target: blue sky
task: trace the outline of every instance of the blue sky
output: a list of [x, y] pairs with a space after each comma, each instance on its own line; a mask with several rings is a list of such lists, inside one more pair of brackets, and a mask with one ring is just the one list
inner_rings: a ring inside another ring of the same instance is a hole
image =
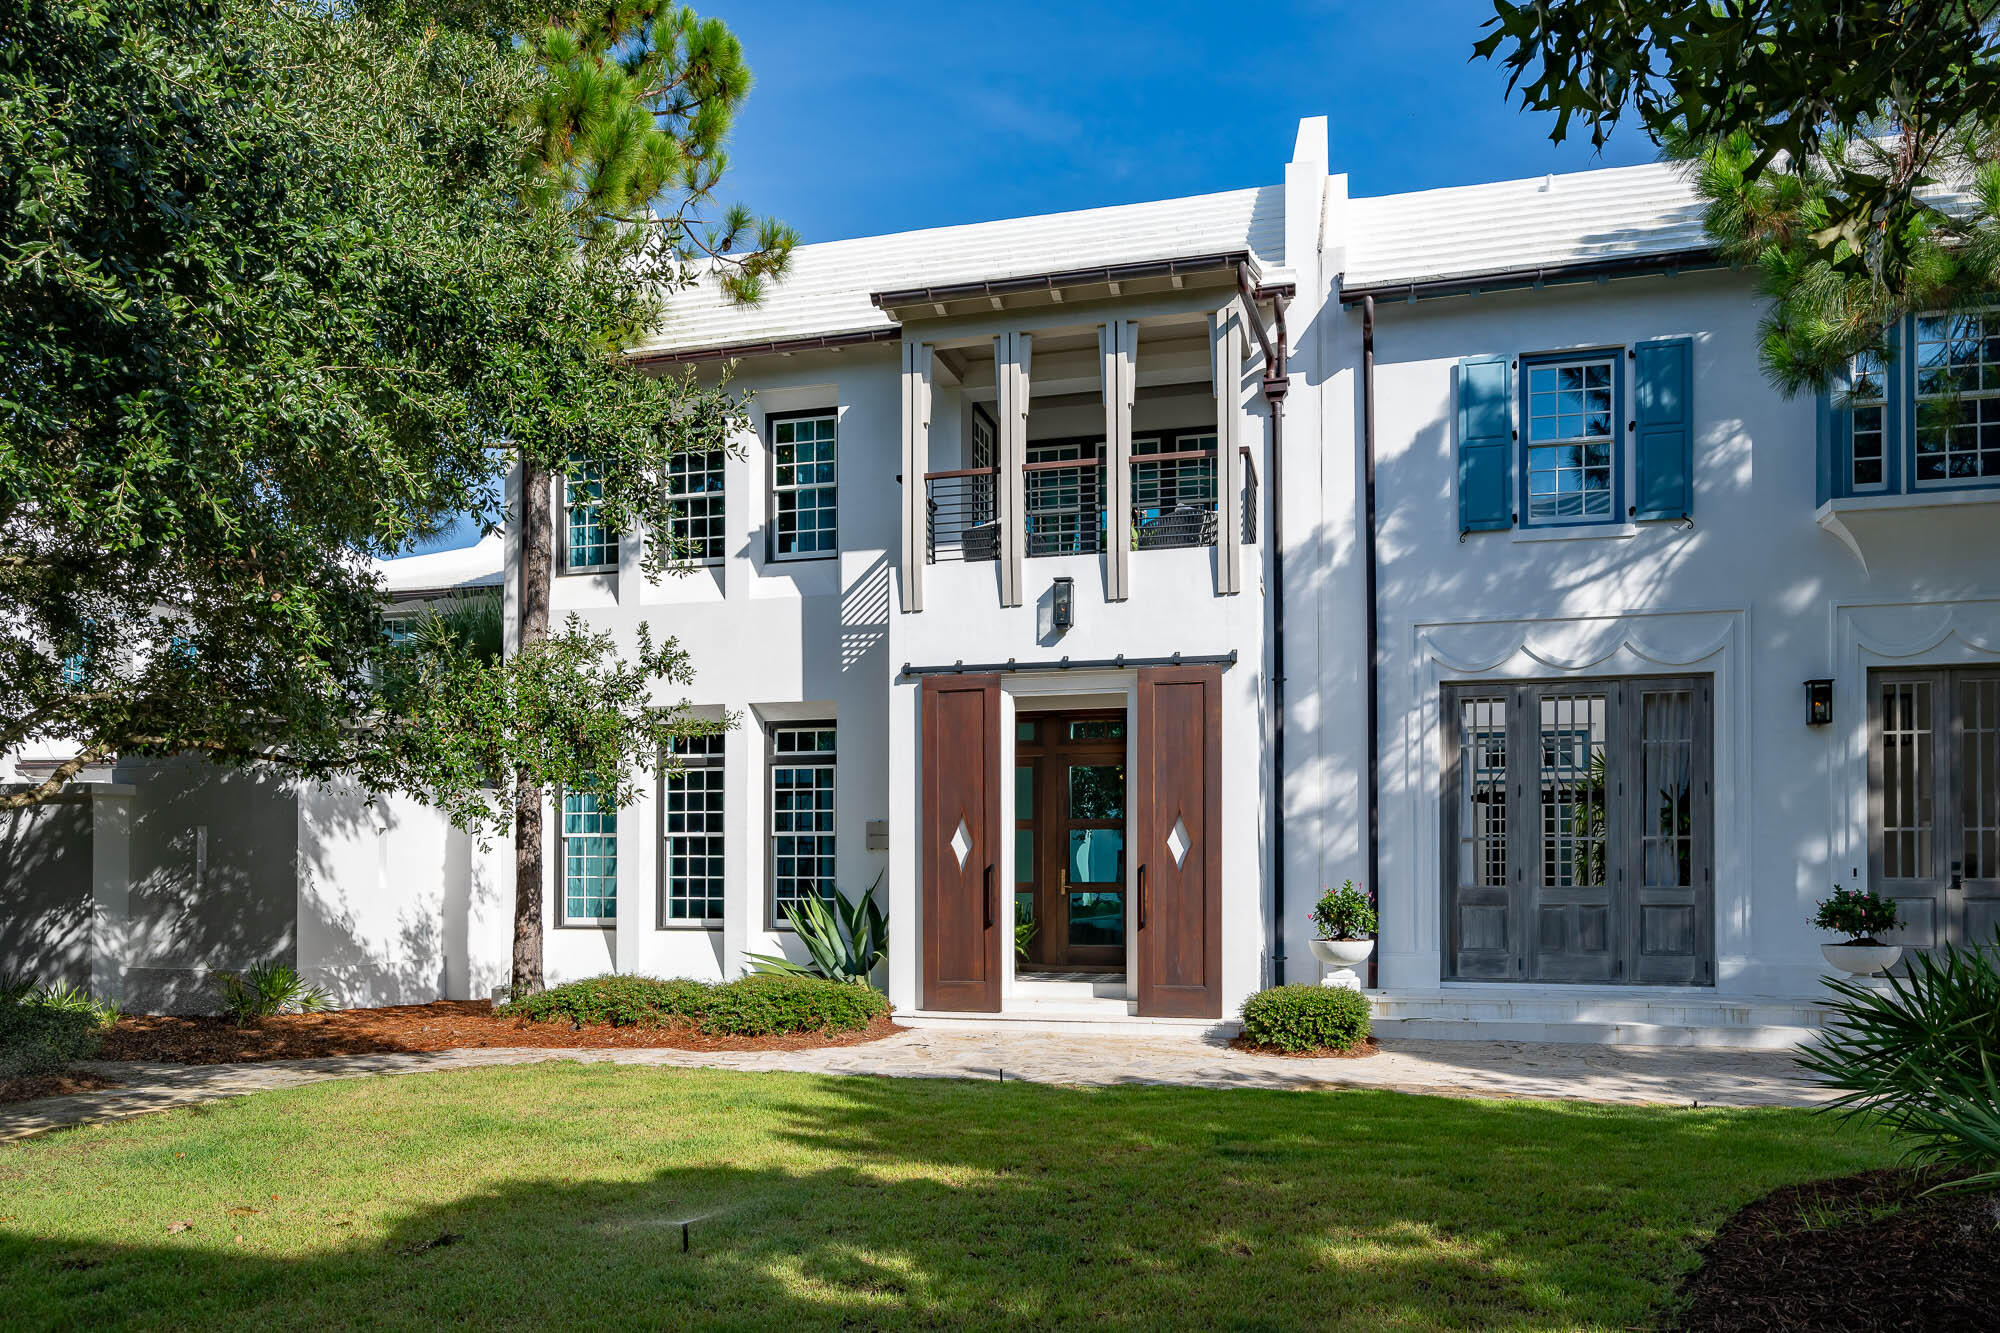
[[[1553, 146], [1548, 117], [1523, 114], [1505, 101], [1505, 73], [1489, 62], [1467, 63], [1491, 0], [1418, 0], [1402, 3], [1191, 4], [1174, 2], [981, 5], [728, 2], [696, 5], [721, 17], [739, 34], [758, 82], [736, 124], [723, 196], [791, 223], [808, 242], [1240, 188], [1279, 181], [1301, 116], [1329, 115], [1331, 169], [1349, 173], [1351, 193], [1368, 195], [1649, 161], [1656, 151], [1641, 135], [1627, 130], [1597, 155], [1586, 139]], [[475, 533], [450, 533], [427, 549], [468, 545]]]

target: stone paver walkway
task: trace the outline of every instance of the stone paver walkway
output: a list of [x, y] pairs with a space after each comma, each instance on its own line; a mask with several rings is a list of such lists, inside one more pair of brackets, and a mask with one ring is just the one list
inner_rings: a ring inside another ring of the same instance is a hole
[[831, 1074], [1006, 1079], [1089, 1086], [1128, 1084], [1302, 1089], [1371, 1088], [1450, 1095], [1580, 1099], [1613, 1103], [1719, 1106], [1808, 1106], [1833, 1095], [1803, 1078], [1786, 1052], [1492, 1042], [1388, 1041], [1378, 1055], [1363, 1059], [1295, 1059], [1236, 1051], [1219, 1042], [1190, 1038], [916, 1029], [866, 1045], [794, 1051], [699, 1052], [668, 1049], [570, 1050], [494, 1048], [199, 1066], [100, 1062], [87, 1067], [122, 1083], [119, 1088], [0, 1106], [0, 1141], [200, 1102], [331, 1079], [442, 1071], [553, 1060]]

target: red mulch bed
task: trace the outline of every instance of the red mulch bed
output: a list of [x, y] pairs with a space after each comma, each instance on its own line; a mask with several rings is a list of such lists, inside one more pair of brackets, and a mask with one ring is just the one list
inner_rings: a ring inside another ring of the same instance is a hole
[[225, 1019], [208, 1017], [131, 1016], [121, 1019], [104, 1040], [97, 1059], [204, 1064], [399, 1052], [429, 1052], [471, 1047], [610, 1048], [671, 1048], [704, 1051], [805, 1049], [866, 1043], [903, 1030], [885, 1016], [861, 1031], [752, 1037], [703, 1034], [691, 1025], [656, 1027], [572, 1026], [566, 1023], [542, 1023], [495, 1015], [489, 1001], [437, 1002], [430, 1004], [277, 1016], [242, 1029]]
[[1379, 1053], [1380, 1047], [1378, 1041], [1372, 1037], [1365, 1038], [1355, 1046], [1346, 1050], [1323, 1049], [1299, 1052], [1287, 1051], [1253, 1042], [1239, 1035], [1230, 1041], [1231, 1048], [1249, 1053], [1299, 1059], [1359, 1059], [1371, 1057]]
[[0, 1079], [0, 1103], [17, 1102], [70, 1094], [97, 1091], [120, 1086], [117, 1081], [91, 1073], [74, 1072], [54, 1075], [26, 1075]]
[[1772, 1330], [1856, 1331], [1923, 1330], [1927, 1333], [1991, 1333], [2000, 1326], [2000, 1193], [1942, 1193], [1919, 1197], [1936, 1178], [1919, 1179], [1904, 1170], [1882, 1170], [1779, 1189], [1747, 1205], [1718, 1232], [1683, 1288], [1684, 1306], [1672, 1327], [1690, 1333], [1765, 1333]]

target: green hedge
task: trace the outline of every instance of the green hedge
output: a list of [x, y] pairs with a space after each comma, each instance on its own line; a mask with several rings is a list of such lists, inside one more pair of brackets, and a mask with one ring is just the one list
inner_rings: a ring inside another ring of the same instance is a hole
[[1241, 1033], [1248, 1042], [1290, 1053], [1313, 1051], [1348, 1051], [1363, 1042], [1371, 1032], [1371, 1009], [1365, 996], [1351, 988], [1293, 984], [1260, 991], [1245, 1002]]
[[61, 986], [32, 990], [17, 984], [0, 987], [0, 1078], [60, 1073], [75, 1062], [93, 1056], [99, 1047], [103, 1031], [116, 1021], [116, 1008], [95, 1003], [82, 990]]
[[862, 1029], [890, 1009], [885, 997], [870, 987], [820, 978], [754, 974], [728, 982], [710, 983], [681, 979], [668, 980], [628, 975], [606, 975], [561, 985], [511, 1003], [503, 1011], [536, 1021], [623, 1026], [694, 1025], [707, 1034], [753, 1036]]

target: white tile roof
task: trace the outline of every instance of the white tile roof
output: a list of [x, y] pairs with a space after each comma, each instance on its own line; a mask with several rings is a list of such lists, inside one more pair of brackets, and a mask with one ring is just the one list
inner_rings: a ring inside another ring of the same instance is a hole
[[378, 559], [371, 562], [375, 571], [382, 576], [384, 589], [392, 596], [399, 593], [454, 588], [500, 587], [504, 584], [505, 545], [502, 534], [490, 534], [470, 547], [391, 559]]
[[803, 338], [890, 328], [894, 322], [868, 299], [873, 292], [1020, 277], [1092, 267], [1249, 250], [1268, 281], [1283, 267], [1283, 187], [1270, 186], [1199, 196], [798, 246], [787, 278], [771, 286], [761, 304], [748, 308], [730, 305], [712, 279], [670, 297], [662, 328], [635, 351], [668, 352], [767, 340]]
[[1415, 282], [1703, 248], [1708, 244], [1702, 222], [1703, 207], [1683, 164], [1659, 163], [1358, 199], [1350, 202], [1345, 286], [1352, 288]]

